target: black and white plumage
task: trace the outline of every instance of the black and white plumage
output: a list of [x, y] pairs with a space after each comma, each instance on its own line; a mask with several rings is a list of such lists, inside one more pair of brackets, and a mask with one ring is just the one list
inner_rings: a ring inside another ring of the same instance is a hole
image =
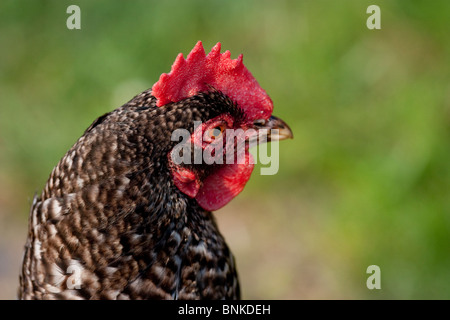
[[[167, 156], [177, 143], [171, 140], [171, 134], [175, 129], [182, 128], [194, 132], [194, 121], [209, 122], [224, 114], [233, 119], [233, 127], [239, 127], [248, 122], [242, 107], [219, 89], [198, 93], [184, 99], [158, 107], [157, 100], [150, 89], [138, 95], [125, 105], [97, 119], [54, 168], [42, 193], [34, 198], [30, 214], [28, 235], [20, 278], [19, 299], [240, 299], [240, 289], [234, 259], [217, 227], [211, 212], [203, 208], [195, 198], [175, 183], [172, 165]], [[214, 173], [213, 166], [201, 164], [189, 167], [202, 184], [203, 178]], [[291, 132], [280, 119], [272, 118], [271, 127]]]

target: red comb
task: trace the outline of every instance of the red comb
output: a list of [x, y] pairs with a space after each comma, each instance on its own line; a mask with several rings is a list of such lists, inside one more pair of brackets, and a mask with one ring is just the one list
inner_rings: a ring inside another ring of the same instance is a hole
[[263, 119], [269, 118], [273, 110], [273, 104], [271, 99], [244, 65], [242, 61], [243, 57], [242, 54], [236, 59], [230, 59], [230, 51], [220, 54], [221, 44], [217, 43], [212, 49], [210, 53], [206, 55], [201, 41], [199, 40], [185, 60], [180, 52], [172, 66], [170, 73], [163, 73], [160, 77], [159, 81], [154, 84], [152, 88], [152, 93], [157, 99], [157, 106], [159, 107], [172, 102], [176, 102], [202, 92], [209, 91], [211, 86], [225, 94], [238, 104], [250, 120]]

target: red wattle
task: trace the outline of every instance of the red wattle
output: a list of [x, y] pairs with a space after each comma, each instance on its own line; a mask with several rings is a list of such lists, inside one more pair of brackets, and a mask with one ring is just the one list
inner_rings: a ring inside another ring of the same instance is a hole
[[206, 210], [211, 211], [217, 210], [223, 207], [242, 191], [250, 177], [254, 166], [252, 156], [247, 151], [244, 164], [226, 164], [205, 179], [195, 198], [200, 206]]

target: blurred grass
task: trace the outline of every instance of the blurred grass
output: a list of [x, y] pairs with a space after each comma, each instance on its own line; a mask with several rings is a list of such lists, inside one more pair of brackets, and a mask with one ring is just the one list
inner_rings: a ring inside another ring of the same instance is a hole
[[[450, 43], [448, 39], [448, 20], [450, 9], [449, 1], [324, 1], [159, 1], [137, 1], [124, 3], [119, 1], [21, 1], [3, 0], [0, 7], [0, 298], [14, 298], [31, 196], [42, 188], [52, 168], [96, 117], [117, 107], [153, 84], [162, 72], [167, 72], [179, 51], [187, 54], [199, 39], [208, 51], [218, 40], [234, 57], [243, 52], [245, 64], [271, 96], [275, 104], [275, 114], [286, 120], [294, 131], [295, 140], [280, 142], [280, 170], [276, 176], [254, 175], [241, 195], [217, 214], [220, 226], [236, 256], [245, 298], [440, 299], [450, 299], [450, 129]], [[81, 7], [81, 31], [66, 29], [66, 7], [75, 3]], [[371, 291], [366, 288], [366, 267], [372, 264], [380, 265], [382, 289]], [[366, 29], [366, 8], [372, 4], [380, 5], [382, 30]]]

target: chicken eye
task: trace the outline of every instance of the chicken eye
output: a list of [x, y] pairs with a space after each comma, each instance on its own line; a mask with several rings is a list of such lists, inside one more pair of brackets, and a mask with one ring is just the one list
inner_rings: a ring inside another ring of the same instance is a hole
[[211, 141], [220, 138], [220, 137], [225, 129], [225, 125], [220, 125], [213, 128], [209, 129], [208, 130], [206, 133], [207, 138]]

